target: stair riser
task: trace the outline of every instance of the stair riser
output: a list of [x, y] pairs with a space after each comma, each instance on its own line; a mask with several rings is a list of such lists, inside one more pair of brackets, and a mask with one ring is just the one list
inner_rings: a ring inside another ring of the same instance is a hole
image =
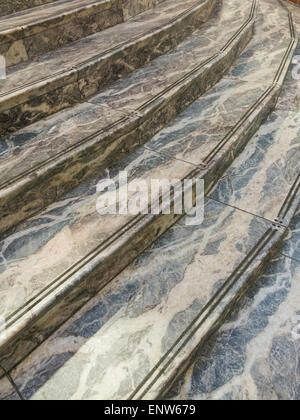
[[82, 182], [93, 176], [97, 176], [101, 171], [148, 141], [160, 130], [194, 101], [219, 81], [240, 54], [250, 40], [253, 33], [253, 22], [244, 31], [229, 49], [226, 55], [218, 57], [201, 69], [180, 85], [176, 86], [163, 96], [143, 110], [139, 111], [141, 116], [133, 115], [112, 129], [105, 132], [88, 141], [82, 146], [65, 154], [60, 159], [31, 174], [7, 188], [3, 187], [0, 193], [1, 200], [0, 215], [0, 232], [3, 233], [10, 228], [56, 200], [61, 196], [74, 188]]
[[121, 7], [113, 3], [102, 3], [89, 7], [70, 14], [63, 14], [54, 19], [49, 20], [49, 22], [37, 24], [23, 28], [17, 28], [13, 31], [0, 34], [0, 54], [6, 58], [6, 66], [10, 67], [32, 59], [36, 57], [57, 49], [82, 38], [123, 22], [123, 12]]
[[3, 98], [0, 104], [0, 137], [35, 122], [52, 114], [86, 99], [103, 89], [118, 79], [143, 66], [153, 59], [168, 52], [181, 42], [204, 22], [208, 20], [215, 4], [215, 0], [208, 0], [186, 16], [179, 19], [165, 28], [119, 48], [101, 57], [68, 72], [59, 75], [54, 79], [42, 82], [10, 94]]
[[[99, 250], [98, 255], [94, 254], [93, 258], [72, 276], [60, 279], [62, 286], [54, 291], [37, 306], [30, 313], [24, 314], [20, 323], [14, 325], [14, 331], [8, 331], [11, 336], [11, 341], [7, 340], [0, 345], [0, 363], [8, 370], [20, 361], [41, 342], [43, 341], [67, 319], [111, 281], [157, 239], [182, 217], [171, 213], [170, 215], [161, 215], [157, 216], [151, 215], [138, 218], [136, 224], [132, 222], [118, 234], [105, 249]], [[250, 117], [241, 128], [239, 133], [231, 139], [220, 153], [216, 159], [210, 163], [206, 169], [199, 170], [188, 177], [204, 179], [206, 195], [225, 172], [246, 145], [248, 141], [273, 108], [279, 93], [279, 88], [260, 106], [255, 115]], [[39, 337], [39, 343], [32, 343], [32, 336]], [[16, 338], [15, 331], [21, 331]]]
[[0, 16], [5, 16], [13, 13], [32, 8], [38, 6], [54, 2], [59, 0], [3, 0], [0, 5]]

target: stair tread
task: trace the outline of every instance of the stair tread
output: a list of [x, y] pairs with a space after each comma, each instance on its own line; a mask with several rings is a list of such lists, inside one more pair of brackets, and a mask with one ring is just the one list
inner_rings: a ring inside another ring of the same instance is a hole
[[222, 181], [220, 181], [220, 187], [209, 196], [222, 202], [260, 216], [270, 220], [276, 219], [285, 200], [287, 192], [295, 182], [300, 172], [300, 139], [299, 135], [300, 117], [299, 112], [291, 112], [280, 110], [273, 113], [248, 145], [246, 150], [235, 160]]
[[0, 16], [9, 16], [12, 14], [20, 12], [20, 11], [32, 8], [41, 6], [41, 5], [58, 1], [60, 0], [12, 0], [9, 2], [3, 2], [0, 6]]
[[[198, 355], [186, 374], [182, 376], [164, 398], [173, 400], [282, 400], [299, 400], [299, 376], [295, 375], [297, 371], [300, 352], [299, 343], [299, 329], [300, 271], [299, 259], [292, 259], [296, 254], [290, 253], [290, 258], [280, 255], [276, 256], [270, 263], [265, 273], [260, 276], [230, 317], [219, 330], [208, 342]], [[287, 247], [296, 250], [299, 243], [300, 221], [300, 210], [291, 224], [291, 234], [284, 242], [281, 252]]]
[[[219, 202], [224, 193], [223, 178], [206, 201], [205, 220], [201, 226], [185, 226], [186, 218], [170, 229], [98, 295], [26, 359], [12, 374], [27, 398], [48, 399], [78, 399], [155, 397], [160, 389], [160, 379], [154, 376], [162, 373], [170, 355], [173, 370], [182, 362], [194, 349], [207, 331], [197, 327], [192, 340], [186, 342], [185, 347], [179, 348], [182, 332], [187, 338], [195, 325], [192, 321], [232, 275], [250, 275], [252, 267], [240, 273], [240, 265], [253, 249], [259, 247], [268, 232], [275, 230], [268, 203], [265, 209], [255, 206], [252, 214], [245, 209], [244, 194], [235, 194], [235, 201]], [[254, 40], [228, 77], [192, 105], [173, 122], [143, 147], [105, 174], [113, 175], [126, 168], [134, 181], [137, 177], [150, 178], [186, 177], [198, 166], [206, 162], [203, 156], [210, 152], [252, 106], [272, 81], [289, 43], [288, 34], [281, 45], [276, 33], [284, 34], [287, 18], [273, 10], [270, 0], [262, 0], [263, 19], [257, 22], [268, 29], [260, 45], [264, 53], [269, 52], [269, 73], [261, 69], [266, 63], [253, 54]], [[13, 318], [13, 311], [25, 308], [30, 298], [52, 286], [55, 276], [92, 249], [128, 221], [127, 217], [110, 217], [99, 221], [95, 206], [96, 197], [95, 188], [98, 178], [80, 187], [44, 212], [28, 221], [0, 244], [2, 258], [6, 258], [2, 264], [3, 291], [0, 301], [4, 303], [0, 315]], [[284, 203], [288, 188], [298, 174], [290, 167], [294, 160], [288, 158], [297, 148], [297, 114], [292, 110], [281, 115], [283, 124], [290, 129], [285, 134], [285, 158], [281, 159], [281, 171], [288, 174], [289, 184], [280, 183], [279, 202]], [[281, 137], [272, 136], [268, 158], [259, 163], [249, 185], [258, 173], [260, 184], [259, 198], [269, 196], [260, 193], [271, 187], [273, 179], [265, 175], [283, 153]], [[261, 127], [260, 135], [254, 137], [238, 162], [243, 167], [252, 162], [253, 152], [262, 146], [261, 137], [273, 134], [273, 125], [270, 121]], [[211, 329], [223, 306], [219, 304], [208, 324]], [[88, 113], [90, 104], [101, 107], [97, 98], [85, 105]], [[158, 380], [148, 389], [144, 388], [152, 377]], [[238, 166], [232, 176], [242, 174], [243, 170]], [[225, 300], [233, 299], [235, 290], [231, 290]], [[207, 115], [214, 115], [213, 122], [207, 122]], [[274, 45], [274, 56], [270, 50], [270, 45]], [[116, 109], [111, 101], [110, 111]], [[246, 172], [246, 184], [250, 178]], [[23, 278], [28, 273], [28, 282]]]
[[[21, 366], [21, 373], [14, 375], [27, 398], [57, 399], [91, 399], [126, 399], [166, 353], [214, 294], [234, 271], [256, 242], [269, 228], [272, 224], [261, 219], [218, 203], [208, 199], [206, 206], [206, 217], [204, 223], [197, 227], [187, 227], [183, 222], [178, 224], [157, 241], [148, 251], [117, 278], [113, 288], [109, 288], [103, 293], [92, 301], [70, 321], [35, 351]], [[47, 372], [39, 384], [37, 380], [40, 371]], [[27, 375], [33, 379], [30, 387], [27, 379]]]
[[[184, 86], [185, 80], [176, 85], [176, 82], [186, 75], [190, 77], [189, 72], [208, 58], [219, 51], [239, 28], [249, 15], [251, 4], [242, 4], [237, 10], [236, 5], [240, 1], [234, 0], [227, 3], [222, 12], [190, 37], [171, 52], [152, 61], [147, 67], [137, 70], [126, 78], [121, 80], [89, 100], [68, 110], [62, 111], [47, 119], [20, 130], [0, 143], [0, 193], [3, 198], [12, 189], [31, 181], [47, 168], [52, 167], [60, 156], [62, 160], [69, 153], [77, 153], [77, 149], [89, 147], [89, 142], [95, 141], [99, 142], [107, 135], [106, 131], [115, 131], [121, 127], [127, 127], [140, 117], [149, 114], [152, 110], [150, 101], [160, 103], [167, 100]], [[218, 24], [228, 28], [228, 32], [220, 34], [217, 28]], [[186, 66], [181, 66], [184, 60]], [[110, 127], [116, 123], [116, 128]]]
[[[95, 189], [99, 176], [85, 185], [80, 187], [44, 212], [25, 223], [12, 235], [1, 243], [2, 254], [4, 258], [2, 275], [3, 281], [1, 315], [8, 317], [50, 285], [66, 270], [73, 266], [133, 218], [132, 216], [107, 216], [100, 219], [95, 208], [98, 195]], [[239, 121], [245, 113], [257, 100], [265, 90], [266, 86], [229, 78], [218, 83], [213, 90], [208, 92], [186, 110], [172, 123], [144, 146], [109, 171], [113, 177], [121, 170], [127, 170], [132, 180], [139, 178], [148, 179], [177, 178], [181, 179], [188, 176], [203, 160], [200, 156], [205, 156], [215, 147], [216, 141], [222, 139]], [[164, 144], [176, 144], [175, 151], [178, 152], [178, 145], [188, 146], [189, 155], [200, 157], [189, 161], [186, 155], [180, 155], [164, 148]], [[195, 144], [186, 143], [189, 138], [196, 139]], [[261, 69], [258, 65], [256, 70], [259, 75]], [[269, 83], [272, 83], [273, 76], [271, 72]], [[214, 116], [209, 122], [207, 115]], [[158, 139], [163, 139], [161, 148]], [[244, 53], [251, 51], [252, 45]], [[271, 219], [267, 224], [273, 224]], [[4, 285], [9, 283], [9, 289]], [[266, 44], [268, 51], [270, 46]]]
[[42, 86], [51, 80], [58, 79], [64, 75], [72, 74], [82, 66], [86, 65], [99, 57], [109, 53], [111, 49], [117, 49], [122, 48], [122, 45], [132, 42], [157, 28], [163, 28], [171, 20], [190, 8], [192, 5], [199, 4], [199, 0], [176, 0], [176, 2], [168, 0], [164, 2], [152, 10], [147, 11], [128, 21], [107, 29], [66, 46], [56, 51], [49, 53], [44, 56], [8, 70], [6, 80], [1, 81], [1, 98], [12, 96], [18, 92], [27, 90], [34, 85]]
[[[4, 184], [60, 152], [66, 149], [66, 139], [69, 146], [79, 142], [90, 134], [94, 133], [116, 121], [123, 115], [128, 115], [137, 110], [144, 104], [162, 92], [194, 67], [219, 50], [237, 29], [249, 11], [249, 6], [242, 8], [242, 15], [238, 14], [237, 18], [234, 22], [231, 13], [223, 24], [231, 20], [231, 27], [227, 35], [219, 34], [214, 21], [198, 30], [187, 40], [178, 46], [174, 51], [154, 60], [147, 67], [137, 70], [133, 74], [109, 87], [88, 101], [58, 113], [53, 116], [18, 131], [0, 143], [0, 169], [2, 184]], [[40, 141], [46, 146], [45, 152], [41, 146]], [[185, 60], [185, 68], [182, 67], [182, 60]], [[84, 122], [81, 129], [80, 119]], [[37, 153], [33, 152], [36, 148]]]
[[[168, 358], [168, 350], [176, 351], [176, 342], [182, 333], [192, 331], [194, 319], [224, 283], [238, 268], [241, 262], [273, 226], [273, 221], [263, 218], [256, 207], [254, 215], [244, 210], [243, 194], [235, 194], [234, 208], [229, 202], [222, 203], [211, 197], [223, 197], [225, 176], [217, 185], [210, 198], [206, 199], [205, 221], [201, 226], [186, 226], [184, 218], [170, 229], [109, 285], [35, 351], [12, 374], [26, 398], [39, 399], [81, 399], [98, 398], [117, 399], [141, 396], [143, 382], [154, 367], [159, 374], [159, 368]], [[260, 191], [270, 191], [273, 179], [265, 176], [280, 158], [282, 173], [291, 174], [294, 159], [282, 159], [282, 136], [273, 136], [275, 120], [279, 117], [275, 113], [261, 128], [238, 159], [234, 174], [242, 174], [247, 165], [256, 169], [264, 183], [258, 194], [262, 205], [262, 197], [268, 200], [268, 193], [261, 195]], [[182, 134], [178, 128], [184, 131], [185, 139], [190, 133], [197, 132], [195, 125], [201, 126], [207, 115], [202, 112], [197, 123], [191, 117], [193, 107], [199, 110], [201, 103], [215, 101], [216, 109], [222, 109], [227, 98], [225, 89], [222, 94], [223, 101], [213, 92], [208, 92], [185, 111], [185, 118], [181, 116], [163, 131], [172, 139], [178, 140]], [[160, 174], [175, 174], [179, 167], [185, 171], [184, 165], [191, 165], [178, 158], [178, 154], [171, 154], [156, 147], [154, 152], [147, 145], [135, 154], [148, 162], [167, 158], [168, 171], [159, 169]], [[285, 131], [285, 156], [294, 155], [297, 141], [296, 123], [290, 123], [291, 113], [285, 112], [281, 117], [290, 130]], [[237, 120], [244, 107], [239, 108], [239, 101], [251, 100], [246, 93], [237, 98], [229, 88], [228, 95], [230, 105], [224, 108]], [[230, 78], [220, 82], [220, 86], [242, 86], [247, 84], [250, 92], [261, 86], [249, 81]], [[260, 150], [264, 140], [269, 145], [268, 156], [257, 164], [257, 159], [253, 157], [253, 150]], [[185, 354], [189, 354], [205, 333], [198, 328], [193, 340], [187, 342], [184, 349]], [[224, 135], [222, 124], [217, 123], [216, 128], [212, 123], [209, 133], [213, 137], [218, 130]], [[265, 14], [265, 21], [275, 19], [274, 14]], [[137, 166], [128, 165], [137, 176]], [[251, 44], [244, 54], [251, 56]], [[145, 156], [155, 153], [156, 159]], [[148, 395], [155, 395], [155, 386]], [[246, 170], [246, 184], [250, 180]], [[263, 217], [271, 216], [267, 210]], [[280, 192], [280, 201], [285, 199]], [[255, 71], [262, 71], [258, 65]], [[78, 231], [82, 232], [82, 222]], [[240, 65], [245, 59], [242, 55]], [[292, 112], [293, 117], [297, 118], [296, 113]], [[274, 75], [270, 72], [271, 81]], [[285, 193], [289, 188], [285, 185]], [[269, 4], [267, 0], [262, 4]], [[239, 67], [239, 60], [235, 68]]]
[[[108, 8], [111, 2], [110, 0], [60, 0], [53, 3], [44, 4], [44, 5], [22, 11], [9, 16], [1, 17], [0, 20], [0, 41], [2, 42], [4, 35], [8, 35], [21, 30], [25, 32], [26, 37], [29, 33], [30, 27], [39, 24], [43, 25], [48, 21], [55, 19], [67, 18], [69, 14], [79, 11], [98, 4], [103, 4], [103, 9]], [[40, 32], [36, 27], [34, 32]]]

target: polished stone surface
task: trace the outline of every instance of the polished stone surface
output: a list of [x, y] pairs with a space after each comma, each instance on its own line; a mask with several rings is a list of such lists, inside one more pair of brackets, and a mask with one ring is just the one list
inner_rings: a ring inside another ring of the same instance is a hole
[[[91, 191], [86, 185], [81, 188], [82, 193], [75, 192], [70, 195], [71, 200], [75, 200], [74, 205], [67, 196], [43, 214], [24, 224], [21, 228], [2, 243], [3, 269], [2, 313], [10, 321], [23, 316], [22, 311], [25, 307], [30, 308], [31, 302], [40, 298], [40, 294], [57, 283], [65, 272], [70, 268], [75, 269], [80, 261], [101, 244], [129, 220], [125, 217], [108, 218], [100, 223], [95, 206], [95, 186], [96, 178], [91, 184]], [[145, 161], [149, 161], [150, 165], [142, 170], [142, 175], [149, 178], [158, 173], [160, 178], [174, 176], [181, 178], [185, 177], [194, 167], [193, 163], [188, 163], [180, 156], [172, 156], [162, 150], [152, 151], [147, 146], [131, 157], [124, 167], [128, 167], [130, 172], [136, 177]], [[262, 92], [261, 88], [249, 82], [249, 92], [246, 88], [246, 82], [242, 80], [229, 78], [225, 79], [222, 97], [228, 98], [232, 97], [231, 85], [245, 88], [245, 95], [234, 97], [235, 108], [228, 106], [226, 107], [232, 119], [239, 115], [240, 108], [245, 112]], [[214, 165], [214, 176], [210, 175], [210, 181], [214, 183], [225, 169], [223, 162], [231, 163], [239, 149], [239, 137], [220, 154]], [[101, 95], [86, 106], [88, 114], [95, 106], [96, 112], [100, 112], [101, 100], [106, 100], [108, 106], [112, 109], [124, 100], [127, 96], [107, 95]], [[54, 224], [51, 212], [55, 210], [55, 206], [61, 207], [63, 202], [68, 204], [67, 214], [63, 212], [63, 219], [57, 218]], [[116, 268], [111, 263], [107, 266], [102, 264], [106, 269], [105, 277], [106, 282], [114, 278]], [[25, 340], [18, 342], [18, 348], [13, 349], [16, 360], [25, 346]], [[122, 255], [122, 267], [132, 261], [132, 256], [130, 252], [128, 257]], [[140, 230], [135, 232], [135, 237], [146, 240], [147, 233]], [[265, 109], [260, 106], [258, 113], [270, 112], [268, 103]], [[212, 101], [210, 94], [209, 92], [204, 98], [209, 105]], [[139, 92], [139, 85], [131, 82], [130, 87]], [[219, 96], [214, 92], [212, 96], [218, 105]], [[87, 264], [85, 273], [90, 275], [91, 267]], [[242, 132], [242, 143], [247, 140], [246, 134]], [[122, 244], [117, 241], [116, 246], [122, 249]], [[64, 254], [60, 248], [62, 243], [69, 246], [64, 245]], [[252, 129], [257, 130], [258, 120]], [[212, 150], [208, 141], [208, 153]], [[172, 55], [179, 54], [177, 49]], [[219, 123], [215, 127], [224, 127]], [[81, 298], [78, 288], [79, 302]], [[226, 131], [231, 130], [230, 124]], [[32, 266], [36, 267], [33, 274]], [[62, 319], [65, 313], [61, 311]], [[85, 187], [87, 192], [82, 194]], [[93, 285], [98, 282], [95, 278]], [[190, 118], [185, 118], [188, 123]], [[198, 108], [196, 112], [201, 113]], [[165, 224], [164, 229], [169, 226]]]
[[268, 219], [273, 220], [277, 217], [287, 195], [287, 191], [291, 188], [300, 172], [300, 113], [279, 110], [271, 114], [268, 120], [258, 131], [248, 144], [244, 152], [238, 157], [219, 183], [219, 188], [210, 195], [214, 199]]
[[265, 80], [265, 84], [260, 84], [248, 83], [243, 81], [227, 79], [226, 75], [216, 86], [195, 102], [185, 111], [178, 116], [171, 124], [157, 134], [152, 140], [147, 143], [148, 148], [155, 151], [166, 154], [171, 157], [182, 160], [197, 165], [204, 164], [207, 158], [225, 137], [228, 132], [233, 129], [244, 115], [247, 110], [259, 99], [264, 92], [267, 86], [268, 80]]
[[[208, 156], [223, 139], [228, 131], [235, 126], [272, 83], [288, 47], [290, 42], [290, 34], [288, 24], [287, 14], [280, 9], [273, 10], [272, 1], [268, 0], [260, 3], [260, 12], [255, 27], [255, 34], [244, 52], [237, 60], [228, 74], [209, 92], [197, 101], [183, 113], [171, 124], [157, 135], [147, 146], [152, 149], [169, 155], [193, 164], [205, 163]], [[293, 135], [297, 137], [298, 115], [290, 115], [292, 121], [286, 120], [286, 125], [294, 131]]]
[[[5, 139], [0, 146], [1, 194], [2, 198], [0, 230], [6, 229], [56, 200], [64, 193], [72, 189], [85, 178], [98, 175], [100, 165], [106, 167], [148, 140], [194, 100], [218, 80], [232, 63], [251, 35], [251, 25], [230, 44], [225, 54], [220, 55], [207, 66], [200, 65], [210, 56], [218, 53], [249, 15], [251, 3], [242, 5], [237, 9], [238, 0], [232, 0], [223, 8], [217, 12], [216, 16], [170, 53], [156, 59], [146, 67], [136, 71], [127, 78], [117, 82], [85, 103], [76, 106], [69, 110], [61, 112], [50, 118], [30, 126]], [[254, 87], [245, 98], [246, 105], [262, 91], [260, 87]], [[59, 162], [61, 175], [52, 170], [54, 165]], [[219, 24], [229, 29], [221, 35], [218, 30]], [[230, 82], [224, 85], [224, 90], [229, 89]], [[182, 60], [186, 61], [186, 66], [182, 67]], [[197, 68], [197, 72], [192, 71]]]
[[134, 217], [129, 215], [110, 215], [102, 216], [97, 213], [96, 204], [100, 194], [96, 191], [97, 183], [101, 180], [110, 178], [118, 182], [119, 171], [127, 171], [129, 185], [138, 179], [142, 179], [150, 185], [151, 179], [182, 179], [193, 170], [194, 166], [142, 148], [118, 165], [103, 173], [89, 183], [85, 183], [37, 216], [30, 219], [18, 228], [15, 233], [0, 242], [0, 271], [1, 275], [0, 292], [0, 317], [8, 318], [17, 311], [54, 281], [60, 275], [70, 268], [116, 232]]
[[54, 2], [59, 0], [11, 0], [7, 1], [2, 1], [0, 5], [0, 16], [4, 16], [12, 14], [19, 11], [24, 10]]
[[284, 242], [282, 248], [281, 247], [281, 252], [283, 255], [293, 259], [300, 263], [300, 208], [299, 210], [295, 216], [290, 226], [290, 231], [288, 236]]
[[[21, 400], [20, 396], [17, 392], [15, 388], [11, 383], [6, 377], [2, 377], [0, 380], [0, 400], [5, 401], [17, 401]], [[0, 370], [1, 372], [1, 367]]]
[[124, 16], [124, 20], [127, 20], [152, 7], [154, 7], [167, 0], [122, 0], [122, 7]]
[[[171, 399], [224, 400], [299, 400], [300, 378], [299, 374], [300, 340], [299, 330], [300, 320], [300, 235], [300, 209], [292, 220], [288, 234], [280, 249], [280, 254], [271, 262], [264, 275], [260, 277], [218, 333], [214, 335], [198, 353], [197, 358], [187, 372], [182, 376], [165, 397]], [[229, 204], [271, 219], [276, 216], [288, 191], [299, 174], [299, 106], [300, 84], [292, 77], [293, 65], [291, 67], [277, 105], [277, 109], [249, 143], [246, 149], [234, 163], [211, 196]], [[296, 17], [295, 22], [300, 26], [300, 13]], [[299, 189], [295, 197], [299, 203]]]
[[75, 41], [119, 23], [123, 22], [123, 14], [121, 6], [107, 0], [73, 0], [69, 1], [63, 0], [40, 7], [21, 12], [8, 17], [0, 18], [0, 52], [5, 58], [7, 67], [16, 65], [47, 53]]
[[[218, 333], [213, 336], [198, 355], [196, 360], [187, 372], [172, 389], [167, 397], [171, 399], [223, 400], [300, 400], [300, 376], [299, 371], [300, 347], [300, 261], [279, 255], [270, 264], [264, 275], [257, 280], [255, 285], [248, 293]], [[298, 258], [299, 248], [300, 211], [291, 226], [291, 233], [283, 248], [291, 250], [289, 256]]]
[[192, 321], [210, 299], [222, 286], [226, 280], [266, 231], [270, 228], [271, 224], [261, 219], [209, 200], [206, 202], [205, 221], [201, 226], [187, 226], [184, 220], [173, 227], [164, 235], [147, 251], [116, 278], [113, 284], [105, 289], [25, 360], [12, 374], [23, 395], [28, 399], [80, 399], [125, 398], [129, 396], [156, 364], [174, 344], [182, 332], [189, 328]]

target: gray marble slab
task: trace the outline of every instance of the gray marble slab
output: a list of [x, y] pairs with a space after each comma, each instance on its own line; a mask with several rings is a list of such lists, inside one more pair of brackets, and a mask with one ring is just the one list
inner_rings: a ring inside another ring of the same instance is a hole
[[[218, 333], [214, 335], [197, 356], [196, 360], [165, 398], [171, 399], [224, 400], [300, 400], [300, 374], [299, 370], [300, 348], [300, 262], [279, 254], [270, 264], [264, 275], [257, 280], [255, 285], [248, 293]], [[292, 235], [287, 241], [289, 250], [297, 248], [299, 241], [297, 236], [300, 226], [298, 215], [291, 226]]]
[[[0, 380], [0, 400], [5, 401], [19, 401], [22, 399], [20, 393], [17, 392], [15, 387], [12, 384], [10, 380], [6, 377], [2, 377]], [[0, 367], [1, 375], [2, 373], [1, 369]]]
[[56, 333], [28, 357], [11, 375], [27, 399], [84, 399], [127, 398], [189, 325], [216, 291], [222, 286], [228, 277], [258, 240], [269, 228], [271, 224], [261, 219], [212, 201], [208, 200], [206, 204], [206, 217], [202, 226], [187, 227], [184, 221], [177, 224], [164, 235], [147, 251], [116, 278], [113, 285], [109, 286], [79, 312]]

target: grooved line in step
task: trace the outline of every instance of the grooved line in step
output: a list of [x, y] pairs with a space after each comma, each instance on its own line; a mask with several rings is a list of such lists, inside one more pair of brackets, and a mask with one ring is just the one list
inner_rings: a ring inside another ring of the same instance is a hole
[[24, 400], [24, 398], [19, 390], [18, 386], [16, 385], [14, 381], [10, 375], [2, 365], [0, 365], [0, 369], [2, 370], [4, 375], [10, 383], [14, 389], [20, 399], [20, 400]]
[[294, 47], [297, 43], [297, 39], [295, 33], [294, 25], [293, 24], [292, 17], [289, 13], [289, 20], [291, 39], [288, 47], [283, 57], [275, 77], [271, 86], [269, 86], [257, 101], [256, 103], [251, 106], [240, 120], [231, 130], [216, 146], [204, 159], [203, 161], [205, 164], [209, 164], [224, 146], [232, 137], [239, 129], [243, 124], [258, 108], [264, 101], [266, 99], [271, 96], [272, 92], [275, 90], [281, 79], [286, 65], [289, 59], [289, 57]]
[[292, 206], [300, 189], [300, 173], [299, 173], [283, 204], [279, 212], [278, 219], [282, 220], [283, 219], [284, 219]]
[[[0, 30], [0, 35], [4, 34], [6, 37], [9, 33], [13, 33], [16, 31], [22, 32], [22, 39], [27, 39], [31, 37], [30, 34], [25, 37], [24, 30], [27, 27], [38, 25], [36, 24], [42, 25], [49, 20], [53, 22], [54, 20], [55, 25], [61, 23], [63, 19], [65, 24], [68, 20], [72, 20], [72, 16], [77, 14], [82, 11], [86, 11], [90, 9], [96, 8], [101, 5], [102, 9], [101, 12], [97, 13], [97, 15], [105, 11], [110, 10], [111, 1], [110, 0], [103, 2], [103, 0], [100, 0], [83, 6], [78, 5], [75, 9], [73, 5], [69, 10], [65, 11], [58, 10], [59, 16], [55, 15], [45, 16], [42, 19], [38, 16], [34, 19], [24, 25], [15, 27], [11, 26], [4, 30]], [[43, 32], [48, 30], [43, 28], [41, 32], [36, 32], [42, 36]], [[7, 16], [2, 16], [0, 19], [3, 19]]]
[[[97, 246], [89, 253], [49, 284], [34, 297], [28, 301], [5, 319], [5, 326], [6, 328], [10, 327], [29, 311], [32, 309], [61, 285], [66, 282], [81, 269], [104, 251], [111, 245], [136, 226], [137, 224], [153, 217], [152, 215], [137, 215], [125, 224], [104, 241]], [[191, 179], [195, 179], [201, 172], [203, 168], [196, 168], [186, 176]], [[171, 194], [171, 204], [174, 203], [174, 191]], [[159, 201], [160, 205], [163, 200], [163, 197], [160, 193]], [[185, 177], [180, 181], [183, 185]], [[2, 331], [0, 326], [0, 332]]]
[[[143, 398], [146, 394], [164, 373], [164, 372], [176, 357], [184, 348], [196, 333], [210, 315], [232, 288], [255, 260], [260, 255], [264, 252], [264, 248], [267, 247], [278, 231], [282, 232], [281, 239], [288, 230], [288, 227], [286, 227], [274, 224], [259, 240], [253, 248], [220, 289], [201, 311], [181, 335], [165, 355], [161, 359], [131, 395], [129, 399], [137, 398], [137, 394], [154, 375], [156, 371], [160, 370], [147, 387], [142, 393], [138, 395], [139, 399]], [[300, 173], [293, 186], [289, 190], [286, 200], [290, 198], [289, 203], [289, 207], [294, 203], [296, 209], [299, 204], [300, 198], [296, 199], [298, 190], [300, 185]], [[200, 318], [206, 311], [207, 313], [198, 325], [197, 323]], [[219, 296], [229, 283], [229, 286], [223, 294], [219, 298]], [[277, 217], [280, 217], [281, 209]], [[176, 349], [181, 342], [180, 347]], [[291, 214], [290, 219], [293, 218]], [[195, 324], [197, 324], [194, 329]]]
[[[132, 228], [149, 216], [145, 215], [139, 215], [135, 217], [92, 251], [55, 280], [32, 299], [7, 318], [7, 326], [10, 326], [46, 297], [54, 290], [69, 279], [77, 272], [108, 247], [115, 241], [120, 238]], [[187, 176], [190, 178], [195, 177], [200, 174], [204, 167], [198, 168], [190, 172]], [[256, 104], [256, 109], [261, 102], [259, 100]], [[236, 124], [239, 128], [241, 125], [241, 121]], [[241, 120], [245, 122], [245, 116]], [[289, 57], [284, 57], [286, 61]], [[284, 66], [281, 66], [283, 72]], [[22, 313], [19, 312], [24, 309]], [[16, 314], [18, 317], [14, 318]], [[235, 132], [236, 128], [232, 131]], [[251, 109], [253, 113], [253, 107]], [[256, 0], [254, 2], [256, 5]]]
[[75, 144], [65, 149], [59, 153], [28, 170], [4, 183], [0, 185], [0, 189], [6, 188], [22, 179], [23, 177], [28, 176], [48, 165], [60, 158], [73, 151], [104, 133], [116, 127], [120, 124], [125, 123], [137, 113], [145, 110], [150, 105], [159, 99], [164, 95], [188, 79], [204, 67], [213, 61], [218, 57], [223, 55], [224, 53], [238, 37], [253, 21], [255, 17], [255, 12], [257, 5], [257, 0], [253, 0], [250, 14], [248, 18], [239, 29], [218, 53], [215, 54], [198, 65], [179, 79], [170, 85], [151, 99], [143, 104], [132, 113], [103, 128], [84, 138]]
[[[218, 291], [199, 313], [195, 319], [190, 324], [180, 336], [169, 350], [165, 354], [156, 365], [130, 396], [128, 399], [131, 400], [136, 397], [138, 393], [150, 379], [154, 376], [153, 380], [150, 383], [137, 398], [142, 399], [145, 395], [153, 386], [176, 357], [182, 350], [203, 324], [214, 310], [242, 276], [259, 255], [261, 254], [267, 245], [276, 234], [276, 230], [270, 228], [260, 239], [223, 285]], [[160, 367], [160, 370], [155, 377], [155, 373]], [[181, 346], [176, 349], [179, 345]], [[201, 320], [202, 315], [204, 315]]]
[[[160, 360], [148, 375], [144, 379], [128, 399], [138, 398], [142, 399], [153, 386], [176, 357], [184, 348], [205, 321], [214, 310], [246, 271], [253, 261], [261, 254], [274, 237], [280, 228], [279, 225], [274, 224], [274, 227], [269, 229], [260, 239], [244, 260], [212, 299], [198, 315], [197, 317], [189, 326], [165, 355]], [[290, 43], [280, 64], [278, 71], [272, 84], [250, 110], [242, 118], [235, 128], [230, 132], [230, 137], [235, 133], [245, 119], [251, 115], [263, 101], [266, 97], [270, 95], [282, 77], [289, 57], [295, 44], [297, 44], [293, 20], [291, 12], [287, 9], [289, 20], [291, 39]], [[296, 207], [299, 203], [299, 199], [297, 200], [297, 195], [300, 185], [300, 173], [295, 182], [290, 189], [285, 201], [278, 215], [278, 219], [283, 218], [286, 214], [296, 200]], [[220, 143], [217, 151], [213, 153], [215, 155], [230, 139], [226, 137]], [[196, 327], [193, 329], [194, 325], [198, 322], [201, 316], [212, 305], [210, 310]], [[139, 394], [138, 394], [151, 378], [153, 378], [149, 385]], [[230, 282], [231, 283], [222, 296], [218, 296]], [[210, 153], [206, 159], [206, 163], [210, 162], [212, 158]], [[171, 355], [183, 339], [183, 342], [173, 355]], [[286, 228], [282, 227], [285, 233]], [[155, 376], [159, 368], [160, 370]], [[281, 0], [278, 0], [281, 5]], [[214, 302], [219, 297], [215, 304]]]
[[22, 85], [22, 86], [0, 94], [0, 97], [4, 97], [8, 95], [19, 91], [27, 87], [29, 87], [44, 81], [49, 80], [57, 76], [69, 73], [70, 71], [74, 71], [78, 70], [82, 66], [91, 63], [95, 60], [99, 59], [112, 52], [116, 51], [121, 48], [134, 42], [148, 35], [153, 34], [157, 31], [162, 29], [181, 19], [188, 15], [199, 7], [204, 4], [203, 0], [200, 1], [198, 0], [195, 4], [185, 11], [173, 18], [165, 24], [156, 27], [140, 35], [131, 38], [121, 43], [98, 54], [87, 60], [81, 62], [75, 66], [66, 71], [61, 71], [51, 74], [51, 76], [46, 76], [36, 81]]

